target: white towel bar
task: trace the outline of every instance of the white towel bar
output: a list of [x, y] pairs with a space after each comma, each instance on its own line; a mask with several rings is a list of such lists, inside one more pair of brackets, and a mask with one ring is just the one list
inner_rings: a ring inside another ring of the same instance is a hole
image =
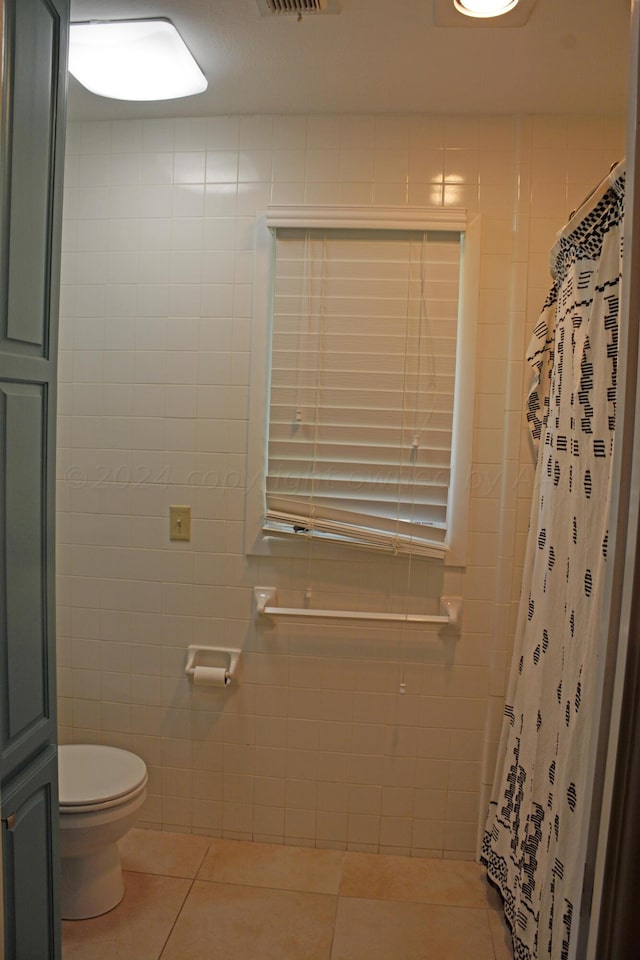
[[254, 594], [256, 614], [274, 617], [357, 620], [366, 621], [379, 621], [415, 624], [431, 624], [459, 628], [462, 606], [462, 597], [441, 597], [440, 602], [441, 615], [388, 613], [281, 607], [277, 605], [277, 592], [275, 587], [254, 587]]

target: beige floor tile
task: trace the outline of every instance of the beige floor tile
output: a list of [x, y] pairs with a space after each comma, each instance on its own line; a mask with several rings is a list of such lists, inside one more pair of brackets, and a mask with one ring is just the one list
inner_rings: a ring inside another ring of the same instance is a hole
[[63, 921], [62, 928], [63, 960], [157, 960], [180, 910], [191, 884], [188, 879], [170, 878], [133, 873], [124, 873], [125, 897], [115, 909], [100, 917], [79, 921]]
[[194, 878], [210, 846], [210, 838], [191, 835], [133, 828], [119, 843], [123, 869], [131, 871], [175, 877]]
[[390, 902], [344, 898], [340, 897], [331, 960], [438, 960], [494, 960], [494, 952], [486, 909], [467, 908], [403, 902]]
[[493, 910], [489, 910], [488, 914], [489, 924], [492, 936], [494, 947], [496, 960], [513, 960], [513, 947], [511, 933], [502, 913], [499, 913]]
[[249, 843], [239, 841], [215, 839], [212, 843], [208, 854], [198, 874], [198, 879], [287, 890], [297, 890], [315, 893], [338, 894], [342, 867], [345, 854], [341, 851], [313, 849], [273, 844]]
[[258, 960], [329, 960], [334, 926], [337, 897], [320, 894], [268, 889], [247, 886], [195, 881], [160, 960], [243, 960], [254, 957]]
[[341, 896], [388, 900], [398, 900], [456, 906], [486, 908], [489, 903], [489, 892], [484, 868], [474, 862], [401, 857], [372, 854], [346, 853], [340, 892]]

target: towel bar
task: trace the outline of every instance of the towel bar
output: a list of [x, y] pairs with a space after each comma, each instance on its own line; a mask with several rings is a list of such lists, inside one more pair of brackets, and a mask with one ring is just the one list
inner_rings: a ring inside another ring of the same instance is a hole
[[275, 587], [254, 587], [254, 595], [256, 614], [273, 617], [332, 619], [341, 619], [367, 621], [378, 621], [414, 624], [429, 624], [459, 628], [462, 606], [462, 597], [441, 597], [440, 602], [440, 615], [369, 612], [358, 611], [278, 607], [277, 602], [277, 592]]

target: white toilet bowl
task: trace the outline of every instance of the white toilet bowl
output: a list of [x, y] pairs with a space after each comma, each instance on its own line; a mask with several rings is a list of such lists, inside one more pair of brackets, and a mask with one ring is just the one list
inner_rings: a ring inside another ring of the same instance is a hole
[[63, 919], [84, 919], [106, 913], [119, 903], [124, 893], [119, 853], [117, 843], [131, 828], [146, 797], [147, 769], [142, 759], [125, 750], [99, 745], [72, 744], [59, 746], [59, 810], [61, 866], [61, 914]]

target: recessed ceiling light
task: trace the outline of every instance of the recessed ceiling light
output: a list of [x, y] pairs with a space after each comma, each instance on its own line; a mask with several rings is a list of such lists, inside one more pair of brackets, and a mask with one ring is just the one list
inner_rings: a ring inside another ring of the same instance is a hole
[[500, 16], [507, 13], [515, 8], [520, 0], [453, 0], [454, 7], [461, 13], [471, 17], [482, 18], [488, 18]]
[[147, 101], [173, 99], [201, 93], [207, 88], [207, 81], [173, 24], [165, 19], [122, 21], [100, 21], [70, 24], [69, 70], [84, 87], [98, 95], [119, 100]]
[[434, 23], [436, 27], [455, 28], [469, 30], [506, 28], [511, 29], [525, 26], [534, 13], [537, 0], [478, 0], [432, 0]]

